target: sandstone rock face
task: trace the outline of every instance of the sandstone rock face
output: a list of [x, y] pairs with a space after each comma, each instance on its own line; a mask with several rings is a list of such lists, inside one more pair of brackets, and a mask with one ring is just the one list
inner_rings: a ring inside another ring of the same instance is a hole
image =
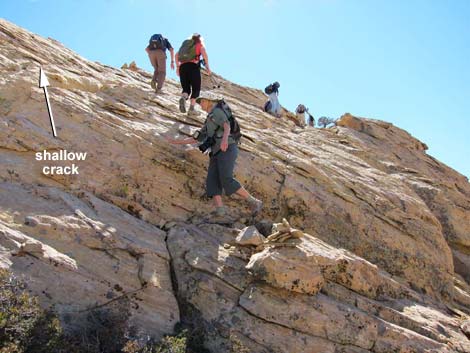
[[459, 326], [459, 319], [448, 314], [444, 308], [393, 280], [389, 274], [377, 270], [376, 266], [343, 250], [334, 249], [315, 237], [307, 235], [300, 240], [301, 244], [295, 247], [277, 247], [265, 249], [262, 253], [253, 253], [250, 260], [222, 244], [234, 242], [234, 235], [224, 227], [214, 224], [189, 225], [181, 222], [170, 230], [168, 236], [168, 247], [172, 256], [183, 316], [203, 326], [208, 336], [208, 346], [215, 352], [227, 352], [238, 340], [250, 352], [456, 352], [468, 352], [470, 344]]
[[[151, 75], [135, 66], [134, 70], [122, 70], [88, 61], [53, 40], [42, 38], [0, 19], [0, 265], [26, 278], [30, 290], [40, 296], [45, 306], [54, 304], [62, 317], [125, 297], [130, 300], [130, 323], [144, 335], [160, 336], [172, 332], [175, 322], [198, 323], [205, 333], [205, 345], [214, 352], [228, 352], [240, 344], [251, 352], [470, 352], [467, 324], [470, 307], [470, 186], [466, 178], [426, 154], [426, 145], [390, 123], [344, 115], [332, 129], [300, 128], [287, 119], [280, 120], [260, 111], [266, 96], [259, 90], [242, 87], [214, 75], [221, 88], [204, 76], [202, 87], [224, 97], [234, 110], [244, 135], [235, 174], [251, 193], [263, 200], [262, 222], [250, 219], [243, 203], [235, 198], [224, 198], [234, 219], [220, 226], [203, 217], [211, 208], [203, 190], [208, 159], [192, 146], [169, 146], [163, 136], [190, 135], [204, 123], [204, 115], [192, 118], [178, 112], [179, 85], [170, 79], [158, 96], [150, 87]], [[257, 246], [234, 246], [239, 230], [249, 225], [280, 222], [284, 218], [300, 232], [292, 239], [274, 235], [280, 246], [264, 241]], [[65, 162], [36, 161], [35, 154], [44, 150], [86, 152], [86, 160], [78, 161], [79, 175], [44, 175], [43, 166], [69, 164]], [[38, 88], [39, 66], [45, 71], [51, 84], [48, 89], [59, 138], [53, 138], [42, 89]]]
[[68, 316], [73, 320], [73, 315], [92, 308], [105, 306], [124, 296], [130, 300], [130, 325], [140, 330], [144, 328], [143, 334], [153, 332], [156, 337], [171, 332], [179, 317], [178, 305], [173, 293], [169, 267], [169, 255], [166, 248], [164, 232], [87, 193], [81, 193], [76, 196], [52, 187], [27, 186], [11, 183], [0, 183], [0, 247], [3, 260], [1, 265], [27, 278], [28, 289], [35, 293], [42, 293], [43, 305], [53, 305], [64, 318]]

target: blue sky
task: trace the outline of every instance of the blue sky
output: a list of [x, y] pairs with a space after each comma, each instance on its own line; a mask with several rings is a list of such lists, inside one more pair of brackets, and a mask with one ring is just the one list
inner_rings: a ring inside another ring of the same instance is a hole
[[[336, 118], [345, 113], [388, 121], [406, 130], [429, 146], [428, 153], [470, 178], [470, 165], [467, 155], [470, 151], [470, 1], [464, 0], [251, 0], [226, 1], [208, 0], [98, 0], [94, 1], [84, 0], [1, 0], [0, 16], [42, 36], [55, 38], [88, 59], [119, 67], [125, 62], [135, 60], [140, 68], [151, 69], [144, 49], [152, 33], [164, 33], [176, 49], [190, 33], [199, 32], [204, 36], [212, 70], [239, 84], [261, 88], [276, 80], [280, 82], [280, 102], [292, 111], [299, 102], [307, 105], [316, 117], [324, 115]], [[173, 71], [169, 76], [176, 79]]]

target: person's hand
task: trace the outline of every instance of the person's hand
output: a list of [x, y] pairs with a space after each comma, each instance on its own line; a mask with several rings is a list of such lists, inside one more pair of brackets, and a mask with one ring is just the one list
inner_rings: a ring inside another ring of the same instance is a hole
[[176, 67], [176, 73], [179, 78], [180, 75], [179, 68], [180, 68], [178, 64]]
[[207, 72], [210, 77], [211, 74], [211, 70], [208, 68], [206, 68]]
[[174, 62], [171, 62], [171, 69], [174, 70], [175, 69], [175, 65]]
[[225, 139], [223, 139], [221, 143], [220, 150], [221, 148], [221, 151], [225, 152], [228, 148], [228, 141]]

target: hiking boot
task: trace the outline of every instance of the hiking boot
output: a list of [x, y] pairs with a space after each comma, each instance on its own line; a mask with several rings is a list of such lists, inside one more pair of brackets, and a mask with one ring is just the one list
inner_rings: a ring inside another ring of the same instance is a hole
[[222, 216], [226, 215], [226, 211], [224, 206], [219, 206], [217, 207], [216, 207], [215, 211], [211, 212], [212, 213], [216, 215], [217, 216]]
[[200, 115], [200, 112], [194, 109], [190, 110], [192, 109], [190, 109], [187, 114], [187, 115], [191, 117], [195, 117]]
[[182, 96], [179, 100], [179, 109], [181, 113], [186, 113], [185, 98], [183, 97]]
[[195, 106], [194, 105], [190, 105], [188, 113], [188, 116], [197, 116], [201, 114], [199, 112], [195, 110]]
[[250, 209], [253, 215], [257, 215], [261, 210], [263, 206], [263, 202], [262, 201], [258, 199], [254, 199], [254, 200], [249, 202], [250, 206]]
[[153, 90], [154, 89], [155, 91], [156, 87], [156, 81], [152, 80], [151, 80], [150, 84]]

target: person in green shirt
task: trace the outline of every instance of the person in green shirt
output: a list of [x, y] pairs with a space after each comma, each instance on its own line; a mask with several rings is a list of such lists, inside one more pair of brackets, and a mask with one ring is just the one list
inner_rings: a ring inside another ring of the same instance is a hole
[[258, 213], [262, 208], [263, 203], [248, 193], [248, 191], [234, 178], [233, 173], [238, 153], [238, 144], [230, 132], [230, 125], [229, 118], [225, 111], [217, 104], [218, 100], [213, 98], [205, 97], [199, 97], [195, 100], [208, 115], [205, 122], [198, 134], [193, 137], [181, 139], [173, 139], [167, 138], [168, 142], [175, 145], [204, 143], [208, 138], [212, 140], [209, 166], [206, 181], [206, 191], [208, 196], [213, 198], [216, 209], [216, 215], [221, 216], [225, 215], [225, 210], [222, 199], [222, 192], [229, 196], [235, 193], [248, 201], [251, 210], [254, 215]]

